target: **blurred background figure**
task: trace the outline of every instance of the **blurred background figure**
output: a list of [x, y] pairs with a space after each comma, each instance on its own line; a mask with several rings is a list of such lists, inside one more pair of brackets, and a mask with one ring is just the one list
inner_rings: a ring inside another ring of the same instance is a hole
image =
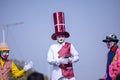
[[117, 73], [116, 80], [120, 80], [120, 72], [118, 75]]
[[97, 79], [100, 80], [105, 80], [103, 79]]
[[42, 73], [36, 72], [31, 73], [29, 76], [28, 74], [27, 80], [44, 80], [44, 75]]

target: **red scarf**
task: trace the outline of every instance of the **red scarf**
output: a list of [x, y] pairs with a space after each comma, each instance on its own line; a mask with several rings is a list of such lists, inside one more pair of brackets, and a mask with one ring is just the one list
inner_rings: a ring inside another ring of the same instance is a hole
[[[66, 63], [68, 64], [60, 64], [59, 67], [60, 67], [62, 71], [62, 75], [67, 78], [69, 79], [73, 77], [74, 77], [73, 67], [71, 62]], [[58, 53], [60, 55], [57, 57], [61, 58], [62, 57], [67, 58], [72, 57], [71, 53], [70, 52], [70, 46], [71, 44], [67, 42], [66, 42], [64, 46], [60, 49]]]

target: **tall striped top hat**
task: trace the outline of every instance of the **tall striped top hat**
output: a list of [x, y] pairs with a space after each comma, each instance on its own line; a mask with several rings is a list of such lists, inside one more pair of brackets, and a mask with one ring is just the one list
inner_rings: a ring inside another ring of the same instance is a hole
[[67, 32], [66, 32], [65, 28], [65, 24], [64, 13], [62, 12], [55, 12], [54, 14], [53, 12], [53, 17], [54, 21], [55, 33], [50, 37], [54, 40], [56, 40], [56, 37], [59, 35], [63, 35], [67, 38], [71, 35]]

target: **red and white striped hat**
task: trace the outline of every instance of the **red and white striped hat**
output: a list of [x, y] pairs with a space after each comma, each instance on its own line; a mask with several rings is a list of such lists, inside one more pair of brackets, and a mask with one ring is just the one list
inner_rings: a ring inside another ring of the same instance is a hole
[[62, 12], [55, 12], [54, 14], [53, 12], [53, 17], [54, 21], [55, 33], [50, 37], [54, 40], [56, 40], [56, 37], [59, 35], [63, 35], [67, 38], [71, 35], [69, 33], [65, 31], [65, 24], [64, 13]]

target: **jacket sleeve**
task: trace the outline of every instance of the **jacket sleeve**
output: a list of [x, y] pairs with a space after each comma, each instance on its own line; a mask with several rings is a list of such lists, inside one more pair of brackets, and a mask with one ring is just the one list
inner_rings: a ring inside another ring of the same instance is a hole
[[116, 64], [118, 63], [116, 62], [112, 63], [109, 67], [109, 71], [110, 69], [109, 73], [111, 78], [114, 79], [115, 79], [118, 69]]
[[116, 57], [114, 58], [116, 58], [115, 62], [111, 63], [110, 68], [109, 66], [110, 71], [110, 75], [113, 80], [119, 72], [120, 74], [120, 49], [117, 49], [116, 53]]
[[117, 51], [117, 61], [118, 73], [120, 73], [120, 47]]
[[23, 69], [21, 70], [18, 69], [14, 62], [12, 62], [12, 64], [11, 71], [13, 75], [15, 78], [22, 77], [24, 75], [25, 71]]
[[71, 53], [73, 57], [72, 60], [73, 63], [79, 61], [79, 54], [72, 44], [71, 45]]
[[52, 46], [50, 46], [47, 57], [48, 64], [49, 63], [53, 65], [56, 64], [56, 60], [54, 58], [54, 54], [52, 48]]
[[120, 62], [120, 47], [117, 51], [117, 61]]

